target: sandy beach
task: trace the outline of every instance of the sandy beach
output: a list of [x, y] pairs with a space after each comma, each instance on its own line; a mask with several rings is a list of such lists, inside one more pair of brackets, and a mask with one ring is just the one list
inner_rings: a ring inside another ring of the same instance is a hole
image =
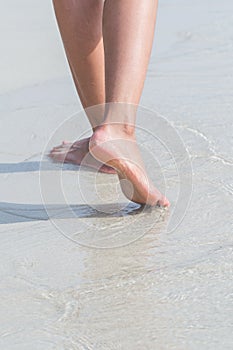
[[75, 91], [57, 27], [51, 2], [10, 1], [2, 3], [0, 15], [1, 58], [0, 63], [0, 240], [0, 348], [7, 350], [91, 349], [96, 350], [162, 350], [233, 349], [233, 299], [233, 122], [232, 118], [233, 60], [233, 4], [230, 0], [167, 1], [160, 1], [153, 50], [137, 120], [137, 135], [149, 174], [161, 190], [165, 191], [171, 202], [170, 210], [144, 207], [126, 200], [119, 190], [119, 184], [116, 175], [99, 174], [83, 167], [54, 164], [46, 157], [49, 149], [64, 139], [73, 140], [90, 134], [90, 128]]

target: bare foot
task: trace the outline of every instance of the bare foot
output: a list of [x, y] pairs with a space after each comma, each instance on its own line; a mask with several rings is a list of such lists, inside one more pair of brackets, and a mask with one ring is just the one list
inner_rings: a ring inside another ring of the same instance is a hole
[[85, 138], [85, 139], [77, 141], [73, 143], [65, 141], [60, 145], [54, 148], [50, 151], [49, 156], [53, 161], [58, 162], [72, 163], [73, 164], [80, 165], [96, 169], [99, 171], [105, 173], [114, 174], [117, 172], [112, 168], [103, 164], [97, 160], [90, 154], [89, 149], [89, 142], [90, 138]]
[[156, 189], [147, 175], [136, 141], [135, 136], [126, 132], [123, 128], [113, 124], [107, 125], [99, 126], [90, 139], [89, 148], [92, 155], [98, 160], [112, 167], [117, 171], [121, 186], [123, 192], [128, 199], [141, 204], [147, 204], [152, 206], [157, 205], [165, 206], [166, 207], [170, 205], [169, 201]]

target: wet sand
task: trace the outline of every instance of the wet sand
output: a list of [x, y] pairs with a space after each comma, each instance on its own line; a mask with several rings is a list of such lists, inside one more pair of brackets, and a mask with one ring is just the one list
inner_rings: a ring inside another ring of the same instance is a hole
[[[170, 212], [157, 208], [144, 208], [128, 202], [118, 194], [116, 176], [97, 175], [87, 169], [51, 164], [43, 153], [50, 145], [68, 137], [75, 138], [88, 132], [88, 124], [77, 99], [65, 59], [50, 3], [33, 4], [25, 0], [17, 4], [9, 0], [0, 15], [1, 31], [1, 47], [5, 55], [1, 57], [0, 102], [0, 280], [0, 348], [5, 349], [81, 349], [185, 349], [232, 349], [233, 297], [232, 233], [233, 229], [233, 183], [232, 58], [233, 54], [232, 3], [228, 1], [197, 1], [193, 3], [182, 0], [160, 2], [154, 46], [138, 118], [138, 138], [142, 148], [148, 170], [154, 181], [168, 193], [171, 204]], [[163, 142], [167, 132], [175, 141], [166, 149]], [[98, 193], [94, 195], [93, 184], [94, 179]], [[179, 176], [182, 169], [185, 177]]]

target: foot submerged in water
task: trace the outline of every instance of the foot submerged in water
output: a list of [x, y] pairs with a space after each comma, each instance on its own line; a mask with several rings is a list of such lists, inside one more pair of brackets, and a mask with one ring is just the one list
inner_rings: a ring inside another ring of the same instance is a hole
[[111, 124], [108, 124], [98, 127], [90, 139], [89, 145], [90, 153], [99, 161], [113, 168], [117, 171], [121, 186], [123, 192], [127, 198], [137, 203], [143, 204], [147, 204], [152, 206], [157, 205], [168, 207], [170, 204], [167, 198], [159, 192], [148, 177], [138, 148], [134, 134], [128, 133], [118, 125]]

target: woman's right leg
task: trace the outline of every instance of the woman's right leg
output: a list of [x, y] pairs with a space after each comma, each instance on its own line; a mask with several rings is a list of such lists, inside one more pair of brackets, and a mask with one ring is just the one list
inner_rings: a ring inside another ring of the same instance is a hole
[[[103, 0], [53, 0], [54, 8], [59, 28], [75, 85], [82, 104], [85, 109], [92, 106], [100, 105], [104, 106], [105, 100], [104, 53], [102, 31]], [[83, 161], [88, 166], [96, 168], [100, 168], [100, 163], [90, 155], [84, 158], [89, 151], [89, 138], [83, 140], [77, 141], [73, 144], [65, 142], [51, 151], [50, 155], [53, 160], [62, 162], [64, 161], [79, 164]], [[96, 126], [101, 124], [103, 117], [103, 111], [101, 106], [93, 109], [95, 113], [91, 113], [92, 109], [87, 109], [87, 116], [94, 131]], [[110, 173], [115, 172], [110, 167], [102, 166], [101, 171]]]
[[89, 147], [93, 156], [104, 163], [114, 167], [117, 171], [121, 183], [121, 187], [124, 193], [129, 199], [139, 203], [152, 205], [159, 204], [163, 206], [168, 206], [169, 202], [156, 188], [150, 180], [146, 172], [140, 152], [136, 142], [135, 131], [135, 123], [137, 106], [140, 100], [141, 95], [144, 83], [152, 46], [157, 8], [157, 0], [106, 0], [104, 5], [103, 22], [103, 34], [105, 54], [105, 73], [106, 95], [106, 103], [104, 123], [96, 129], [90, 141]]

